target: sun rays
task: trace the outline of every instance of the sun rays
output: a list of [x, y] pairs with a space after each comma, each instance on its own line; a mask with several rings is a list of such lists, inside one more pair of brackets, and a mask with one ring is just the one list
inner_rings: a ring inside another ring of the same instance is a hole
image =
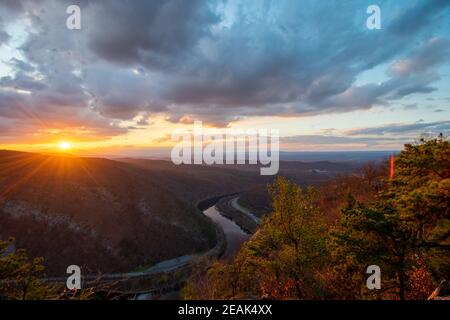
[[58, 145], [59, 150], [62, 151], [67, 151], [72, 148], [72, 144], [69, 142], [65, 141], [61, 141]]

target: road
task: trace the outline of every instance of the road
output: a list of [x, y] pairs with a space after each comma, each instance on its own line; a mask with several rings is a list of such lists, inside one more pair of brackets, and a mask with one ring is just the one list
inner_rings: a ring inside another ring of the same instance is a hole
[[[86, 275], [81, 278], [86, 281], [102, 280], [104, 281], [120, 279], [145, 278], [144, 277], [153, 275], [161, 273], [165, 273], [170, 272], [187, 265], [203, 254], [199, 254], [197, 255], [187, 255], [168, 260], [163, 261], [151, 267], [146, 270], [138, 272], [118, 273], [111, 274], [93, 275]], [[47, 282], [66, 282], [67, 277], [49, 277], [51, 278], [40, 279]]]
[[172, 259], [163, 261], [156, 264], [144, 271], [138, 272], [131, 272], [123, 274], [123, 276], [128, 277], [139, 277], [161, 273], [169, 272], [184, 266], [188, 264], [194, 260], [194, 259], [199, 257], [201, 255], [185, 255]]
[[239, 197], [234, 197], [230, 202], [231, 206], [235, 209], [239, 211], [255, 222], [258, 225], [262, 224], [261, 223], [261, 219], [255, 216], [251, 211], [246, 208], [243, 207], [238, 203]]
[[[218, 224], [222, 229], [225, 238], [219, 236], [219, 241], [215, 247], [206, 252], [196, 254], [186, 255], [160, 262], [143, 271], [123, 273], [105, 274], [100, 276], [96, 275], [87, 275], [83, 276], [83, 281], [102, 281], [121, 280], [151, 277], [159, 274], [168, 273], [197, 262], [200, 257], [207, 256], [217, 256], [229, 236], [226, 235], [227, 231], [223, 229], [222, 225]], [[254, 216], [249, 210], [239, 205], [238, 201], [239, 197], [235, 197], [230, 202], [231, 206], [235, 209], [243, 213], [259, 225], [261, 221], [258, 217]], [[65, 283], [67, 279], [66, 277], [56, 277], [52, 278], [41, 279], [48, 282], [58, 282]], [[209, 209], [204, 211], [205, 215]]]

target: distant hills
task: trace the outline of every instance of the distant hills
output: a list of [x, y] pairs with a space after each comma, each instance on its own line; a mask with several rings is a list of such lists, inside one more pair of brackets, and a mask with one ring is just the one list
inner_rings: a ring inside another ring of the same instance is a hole
[[15, 236], [17, 240], [17, 247], [25, 247], [32, 256], [45, 256], [49, 273], [56, 274], [64, 273], [67, 266], [71, 264], [85, 265], [94, 271], [100, 270], [104, 272], [129, 270], [141, 264], [151, 263], [185, 254], [208, 249], [215, 241], [213, 230], [209, 222], [196, 208], [170, 192], [165, 186], [164, 180], [157, 179], [138, 167], [125, 163], [103, 159], [81, 158], [1, 151], [0, 158], [0, 234], [3, 238]]
[[[110, 272], [132, 270], [140, 265], [149, 264], [190, 253], [204, 251], [215, 244], [215, 233], [211, 223], [195, 205], [202, 200], [230, 193], [263, 188], [275, 177], [260, 176], [258, 166], [201, 166], [187, 165], [175, 166], [171, 162], [159, 160], [85, 158], [60, 155], [48, 155], [0, 150], [0, 238], [16, 237], [16, 247], [26, 248], [31, 256], [44, 256], [47, 270], [50, 275], [64, 274], [68, 264], [78, 264], [93, 271]], [[315, 163], [281, 162], [280, 174], [303, 184], [319, 184], [338, 174], [351, 172], [356, 166], [348, 163], [332, 163], [324, 161]]]
[[[280, 161], [316, 162], [321, 161], [337, 162], [341, 163], [346, 162], [350, 162], [354, 164], [358, 163], [377, 162], [387, 159], [390, 155], [399, 153], [399, 150], [387, 150], [375, 151], [304, 151], [300, 152], [294, 151], [280, 151]], [[157, 152], [150, 154], [138, 153], [132, 156], [133, 159], [160, 160], [170, 161], [170, 149], [166, 150], [160, 150]], [[124, 156], [109, 154], [111, 155], [103, 155], [102, 157], [113, 159], [120, 159]], [[247, 153], [246, 157], [248, 157]]]
[[332, 152], [280, 152], [280, 159], [283, 161], [292, 161], [315, 162], [319, 161], [342, 162], [350, 162], [354, 164], [358, 163], [377, 162], [389, 158], [390, 155], [399, 153], [397, 151], [336, 151]]

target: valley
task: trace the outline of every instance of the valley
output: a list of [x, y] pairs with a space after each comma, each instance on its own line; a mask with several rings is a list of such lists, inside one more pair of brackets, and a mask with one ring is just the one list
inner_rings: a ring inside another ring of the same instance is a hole
[[[68, 265], [75, 264], [82, 266], [88, 273], [105, 273], [127, 272], [179, 257], [204, 252], [216, 244], [214, 227], [197, 206], [203, 200], [230, 194], [240, 193], [242, 202], [252, 194], [251, 190], [264, 190], [273, 178], [260, 176], [258, 166], [211, 166], [175, 165], [170, 162], [160, 160], [83, 158], [67, 155], [53, 155], [6, 151], [0, 151], [0, 235], [2, 239], [15, 238], [16, 246], [27, 250], [31, 256], [43, 256], [48, 276], [62, 276]], [[355, 168], [350, 163], [321, 163], [281, 162], [279, 173], [303, 184], [319, 184], [337, 175], [349, 172]], [[327, 173], [318, 173], [313, 169], [319, 169]]]

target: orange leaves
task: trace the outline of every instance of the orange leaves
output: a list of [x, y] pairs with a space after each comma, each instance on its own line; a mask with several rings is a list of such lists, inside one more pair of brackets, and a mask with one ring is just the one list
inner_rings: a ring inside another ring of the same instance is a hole
[[433, 291], [435, 287], [433, 284], [430, 272], [426, 269], [422, 262], [418, 267], [413, 268], [408, 274], [409, 282], [409, 289], [407, 295], [407, 299], [416, 300], [426, 300]]

